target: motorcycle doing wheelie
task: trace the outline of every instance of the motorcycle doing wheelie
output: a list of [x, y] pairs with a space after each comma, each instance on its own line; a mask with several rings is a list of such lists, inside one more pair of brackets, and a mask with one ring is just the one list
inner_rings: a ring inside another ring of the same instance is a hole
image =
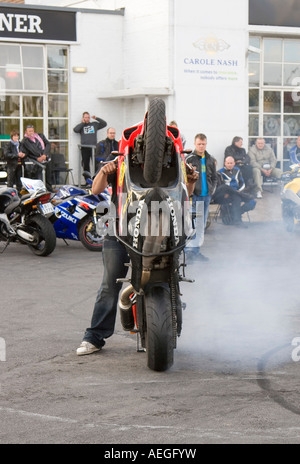
[[291, 170], [282, 174], [281, 179], [284, 184], [281, 193], [281, 197], [282, 217], [285, 224], [288, 232], [293, 232], [295, 228], [296, 224], [300, 223], [300, 166], [297, 164], [293, 164], [295, 165], [290, 166]]
[[55, 248], [56, 244], [56, 236], [52, 225], [48, 218], [53, 212], [53, 208], [50, 202], [51, 193], [46, 190], [44, 183], [40, 180], [27, 179], [22, 177], [21, 180], [23, 188], [21, 197], [18, 196], [18, 191], [13, 188], [4, 188], [0, 190], [0, 241], [6, 242], [5, 249], [12, 242], [17, 242], [27, 245], [33, 253], [39, 256], [47, 256], [51, 254]]
[[115, 231], [116, 237], [126, 248], [131, 260], [131, 278], [118, 280], [122, 282], [127, 281], [131, 284], [123, 290], [119, 299], [119, 307], [122, 325], [125, 330], [138, 333], [138, 339], [147, 356], [147, 364], [150, 369], [163, 372], [173, 365], [175, 347], [182, 328], [182, 313], [183, 305], [181, 301], [179, 283], [186, 278], [180, 274], [180, 268], [184, 269], [185, 264], [180, 262], [180, 256], [191, 230], [191, 221], [188, 208], [186, 169], [179, 132], [177, 128], [166, 125], [165, 106], [163, 100], [156, 98], [151, 101], [143, 122], [124, 131], [120, 142], [117, 173], [118, 185], [118, 227]]
[[[57, 238], [67, 239], [79, 241], [90, 251], [102, 251], [104, 236], [106, 232], [106, 224], [102, 219], [109, 209], [110, 205], [110, 196], [107, 190], [98, 195], [90, 193], [83, 189], [70, 185], [62, 186], [52, 199], [52, 203], [54, 207], [54, 216], [51, 218]], [[86, 180], [88, 184], [89, 179], [91, 186], [92, 182], [87, 175]]]

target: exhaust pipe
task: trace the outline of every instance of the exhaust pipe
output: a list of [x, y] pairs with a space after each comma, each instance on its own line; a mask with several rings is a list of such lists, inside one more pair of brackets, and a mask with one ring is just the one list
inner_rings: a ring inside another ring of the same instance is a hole
[[34, 236], [21, 229], [17, 229], [17, 234], [19, 237], [27, 242], [31, 242], [30, 243], [34, 242], [35, 238]]

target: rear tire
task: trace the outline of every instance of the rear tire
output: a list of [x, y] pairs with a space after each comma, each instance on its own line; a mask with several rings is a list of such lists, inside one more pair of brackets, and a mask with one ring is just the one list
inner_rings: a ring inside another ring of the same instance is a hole
[[28, 245], [31, 250], [35, 255], [40, 256], [47, 256], [51, 254], [54, 250], [56, 246], [56, 235], [53, 226], [49, 220], [45, 217], [41, 215], [34, 215], [27, 221], [27, 225], [35, 229], [39, 236], [39, 240], [37, 245]]
[[174, 351], [174, 340], [172, 318], [172, 313], [170, 295], [166, 288], [163, 287], [153, 286], [145, 296], [146, 319], [147, 323], [146, 340], [147, 363], [149, 368], [156, 371], [164, 371], [171, 367], [173, 363]]
[[165, 104], [163, 100], [158, 98], [156, 98], [150, 101], [146, 122], [145, 135], [145, 158], [143, 175], [146, 182], [152, 186], [156, 186], [161, 177], [166, 143], [166, 127]]

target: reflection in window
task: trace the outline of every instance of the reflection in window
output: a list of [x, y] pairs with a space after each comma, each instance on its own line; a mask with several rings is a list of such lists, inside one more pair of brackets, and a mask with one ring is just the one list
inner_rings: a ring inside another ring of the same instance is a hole
[[68, 79], [67, 72], [65, 71], [60, 71], [48, 70], [48, 89], [49, 93], [67, 93], [68, 91]]
[[270, 91], [265, 91], [264, 94], [264, 112], [273, 113], [280, 113], [281, 111], [281, 94], [280, 92]]
[[281, 62], [282, 60], [282, 40], [280, 39], [265, 39], [264, 42], [264, 58], [265, 62]]
[[293, 65], [289, 64], [285, 64], [284, 67], [284, 85], [298, 85], [300, 81], [300, 65], [296, 65], [296, 64]]
[[68, 49], [57, 46], [48, 46], [47, 48], [48, 64], [48, 68], [68, 69], [67, 54], [67, 50]]
[[[280, 116], [270, 116], [264, 115], [263, 121], [264, 127], [264, 136], [270, 136], [268, 137], [275, 136], [280, 136], [281, 134], [281, 129]], [[290, 134], [285, 134], [288, 135]]]
[[22, 53], [23, 67], [28, 68], [26, 67], [35, 68], [44, 68], [44, 62], [43, 49], [40, 45], [39, 47], [35, 46], [28, 46], [22, 45]]
[[10, 135], [10, 134], [13, 129], [20, 130], [20, 120], [18, 119], [0, 119], [0, 134], [3, 135]]
[[300, 135], [300, 116], [285, 116], [284, 119], [284, 124], [288, 131], [289, 132], [284, 134], [284, 135], [288, 135], [295, 136]]
[[300, 41], [294, 40], [293, 41], [285, 40], [284, 43], [284, 61], [286, 62], [295, 63], [299, 63], [300, 61]]
[[48, 120], [49, 132], [49, 138], [54, 139], [67, 139], [68, 129], [68, 125], [67, 120], [51, 119]]
[[260, 67], [259, 63], [249, 63], [249, 70], [248, 74], [249, 78], [249, 85], [254, 87], [255, 86], [259, 86], [260, 80]]
[[258, 112], [259, 110], [259, 90], [257, 89], [250, 89], [249, 92], [249, 112]]
[[[297, 92], [296, 97], [293, 92], [284, 92], [284, 113], [300, 113], [300, 96]], [[300, 93], [300, 89], [299, 87], [299, 91]]]
[[19, 116], [20, 112], [20, 109], [19, 96], [11, 96], [5, 95], [7, 96], [1, 96], [0, 99], [0, 116]]
[[66, 95], [49, 95], [48, 98], [48, 116], [51, 117], [67, 117], [68, 113], [68, 100]]
[[[4, 83], [4, 86], [5, 90], [20, 90], [23, 88], [22, 81], [22, 74], [19, 68], [10, 65], [5, 68], [0, 68], [0, 79], [2, 79]], [[0, 86], [3, 87], [3, 85]]]
[[[250, 45], [255, 48], [260, 49], [260, 38], [258, 37], [250, 37], [249, 42]], [[250, 61], [260, 61], [260, 55], [261, 54], [250, 51], [249, 50], [248, 59]]]
[[43, 97], [41, 96], [24, 96], [23, 99], [23, 113], [24, 117], [43, 117]]
[[249, 136], [258, 136], [259, 134], [259, 116], [257, 115], [249, 115]]
[[44, 72], [43, 70], [31, 69], [24, 69], [24, 89], [27, 90], [39, 90], [41, 91], [45, 90], [44, 81]]
[[5, 66], [8, 64], [12, 64], [16, 65], [16, 64], [20, 65], [21, 61], [20, 53], [20, 49], [19, 45], [0, 44], [0, 66]]
[[265, 63], [264, 66], [264, 85], [282, 85], [282, 76], [281, 78], [282, 70], [282, 65], [280, 64], [273, 64]]

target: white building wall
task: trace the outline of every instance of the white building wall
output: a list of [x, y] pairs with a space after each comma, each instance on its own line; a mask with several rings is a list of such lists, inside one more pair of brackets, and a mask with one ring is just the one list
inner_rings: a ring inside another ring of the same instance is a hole
[[246, 54], [248, 42], [248, 0], [211, 0], [207, 2], [203, 0], [175, 0], [174, 33], [175, 51], [174, 58], [175, 98], [174, 116], [187, 139], [187, 147], [193, 148], [195, 134], [201, 132], [206, 134], [208, 138], [207, 150], [218, 160], [218, 167], [221, 167], [226, 146], [230, 145], [233, 137], [237, 135], [244, 138], [244, 144], [247, 145], [248, 123], [248, 80], [246, 60]]
[[[107, 121], [108, 126], [116, 127], [118, 138], [123, 128], [123, 116], [120, 102], [98, 99], [100, 91], [117, 89], [123, 86], [122, 63], [122, 50], [123, 16], [80, 12], [77, 15], [77, 24], [78, 44], [70, 46], [70, 115], [69, 119], [70, 129], [70, 163], [76, 173], [78, 165], [79, 150], [77, 146], [80, 142], [80, 135], [73, 133], [73, 127], [81, 121], [83, 111], [86, 111]], [[76, 73], [72, 71], [72, 67], [87, 67], [87, 73]], [[105, 138], [107, 127], [97, 132], [98, 141]]]

